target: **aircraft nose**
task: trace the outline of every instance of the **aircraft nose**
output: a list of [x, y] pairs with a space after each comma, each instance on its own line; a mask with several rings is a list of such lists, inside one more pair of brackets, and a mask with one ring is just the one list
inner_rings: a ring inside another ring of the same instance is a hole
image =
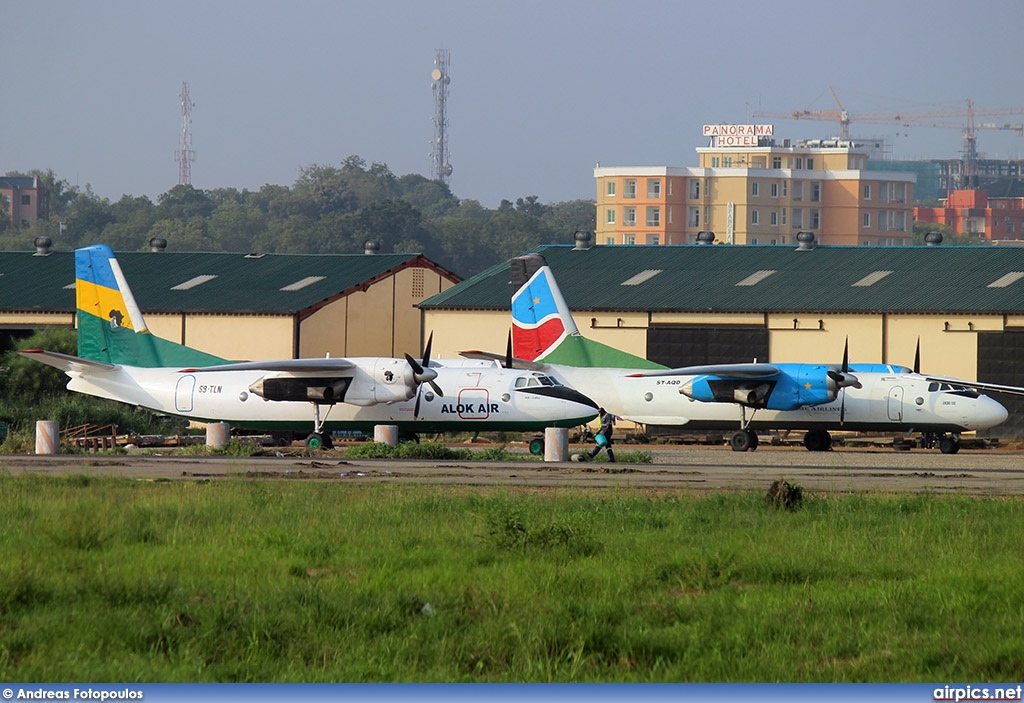
[[1008, 418], [1008, 411], [1001, 403], [987, 396], [981, 395], [978, 399], [978, 405], [977, 420], [975, 424], [975, 429], [986, 429], [1003, 423]]

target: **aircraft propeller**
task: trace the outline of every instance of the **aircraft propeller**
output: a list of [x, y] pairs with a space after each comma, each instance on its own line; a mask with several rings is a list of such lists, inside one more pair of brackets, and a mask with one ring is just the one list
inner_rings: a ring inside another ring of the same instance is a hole
[[510, 369], [513, 367], [513, 352], [512, 331], [510, 328], [508, 336], [506, 354], [505, 358], [504, 367]]
[[913, 369], [913, 373], [920, 374], [920, 337], [918, 337], [915, 354], [914, 364]]
[[416, 361], [410, 354], [406, 353], [405, 357], [413, 371], [413, 379], [416, 384], [416, 400], [414, 406], [414, 419], [418, 419], [421, 399], [421, 390], [423, 383], [428, 383], [434, 391], [440, 397], [444, 397], [444, 394], [436, 382], [437, 371], [429, 367], [429, 360], [432, 341], [432, 331], [423, 352], [422, 363]]
[[862, 384], [855, 375], [850, 372], [848, 357], [848, 337], [844, 346], [844, 352], [842, 364], [840, 370], [830, 369], [827, 372], [828, 377], [835, 383], [837, 389], [837, 393], [842, 393], [840, 408], [840, 425], [845, 421], [845, 387], [861, 388]]

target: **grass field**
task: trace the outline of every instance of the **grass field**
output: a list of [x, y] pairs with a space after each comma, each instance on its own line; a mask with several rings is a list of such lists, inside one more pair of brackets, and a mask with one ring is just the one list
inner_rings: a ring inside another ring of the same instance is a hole
[[143, 482], [121, 479], [0, 475], [0, 676], [9, 681], [223, 681], [559, 681], [1019, 681], [1024, 679], [1024, 501], [921, 495], [806, 496], [792, 511], [769, 506], [763, 493], [722, 493], [490, 489], [332, 484], [293, 481]]

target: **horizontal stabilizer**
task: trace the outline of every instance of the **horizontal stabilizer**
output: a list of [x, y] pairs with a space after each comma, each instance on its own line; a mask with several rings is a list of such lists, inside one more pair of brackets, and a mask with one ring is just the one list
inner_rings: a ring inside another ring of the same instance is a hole
[[18, 351], [19, 354], [59, 369], [66, 371], [108, 371], [116, 369], [118, 365], [95, 361], [61, 353], [35, 349]]
[[[504, 366], [507, 360], [506, 355], [489, 352], [474, 350], [460, 352], [460, 356], [471, 359], [490, 361], [495, 361]], [[547, 368], [547, 364], [512, 357], [512, 369], [541, 371]]]

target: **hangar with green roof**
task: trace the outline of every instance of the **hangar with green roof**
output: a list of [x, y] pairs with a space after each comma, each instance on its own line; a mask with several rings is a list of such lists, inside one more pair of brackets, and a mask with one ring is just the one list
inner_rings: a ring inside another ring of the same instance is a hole
[[[919, 340], [922, 372], [1024, 387], [1024, 248], [991, 246], [949, 247], [751, 246], [706, 245], [589, 247], [584, 240], [574, 246], [549, 244], [532, 250], [547, 259], [583, 336], [668, 366], [749, 361], [840, 363], [847, 342], [851, 360], [913, 366]], [[510, 327], [510, 265], [506, 261], [421, 302], [425, 330], [434, 332], [435, 347], [446, 356], [471, 348], [503, 353]], [[1024, 427], [1024, 403], [1004, 395], [998, 399], [1011, 411], [1011, 419], [1001, 429], [1009, 437]]]

